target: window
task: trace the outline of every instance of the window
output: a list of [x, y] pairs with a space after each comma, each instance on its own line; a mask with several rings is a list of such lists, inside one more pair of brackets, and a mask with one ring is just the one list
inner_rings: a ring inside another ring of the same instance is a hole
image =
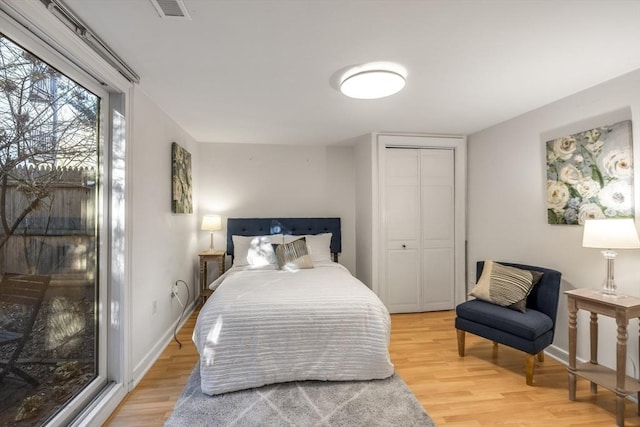
[[110, 168], [101, 153], [107, 152], [104, 141], [104, 113], [110, 96], [97, 85], [82, 85], [3, 34], [0, 35], [0, 274], [46, 275], [50, 280], [35, 322], [29, 330], [19, 331], [28, 313], [18, 303], [0, 302], [0, 329], [29, 334], [29, 338], [21, 350], [16, 344], [0, 346], [0, 362], [10, 360], [17, 348], [20, 353], [14, 366], [33, 380], [29, 381], [11, 371], [3, 371], [0, 363], [0, 425], [40, 425], [71, 406], [79, 408], [78, 396], [88, 399], [107, 382], [106, 316], [108, 311], [98, 309], [107, 299], [107, 232], [100, 228], [108, 224], [102, 187]]

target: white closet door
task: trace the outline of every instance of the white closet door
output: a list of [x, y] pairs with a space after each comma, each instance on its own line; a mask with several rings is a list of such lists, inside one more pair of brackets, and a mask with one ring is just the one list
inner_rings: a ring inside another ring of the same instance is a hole
[[454, 194], [454, 151], [447, 149], [418, 149], [386, 148], [385, 153], [385, 220], [386, 228], [385, 285], [384, 302], [391, 313], [431, 311], [452, 309], [455, 305]]
[[420, 281], [421, 273], [419, 243], [420, 212], [419, 163], [418, 149], [387, 149], [385, 158], [386, 164], [386, 196], [385, 200], [386, 224], [386, 281], [384, 301], [389, 311], [393, 313], [421, 311], [421, 285]]
[[420, 150], [421, 232], [422, 264], [422, 311], [429, 311], [453, 309], [455, 305], [454, 294], [455, 285], [454, 216], [454, 150], [440, 149], [422, 149]]

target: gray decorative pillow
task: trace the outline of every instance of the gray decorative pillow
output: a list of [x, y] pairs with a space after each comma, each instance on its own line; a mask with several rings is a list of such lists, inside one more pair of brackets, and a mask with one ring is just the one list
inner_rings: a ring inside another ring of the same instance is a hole
[[292, 242], [283, 244], [272, 244], [275, 253], [279, 269], [293, 270], [302, 269], [313, 268], [313, 264], [307, 248], [306, 239], [303, 237]]
[[544, 273], [542, 272], [532, 270], [528, 270], [532, 275], [533, 279], [532, 280], [532, 285], [526, 295], [523, 299], [507, 307], [521, 312], [526, 312], [526, 305], [527, 299], [529, 295], [534, 287], [541, 279]]
[[487, 260], [484, 265], [483, 271], [477, 283], [471, 291], [470, 295], [482, 300], [523, 312], [526, 312], [526, 299], [532, 288], [535, 283], [540, 280], [542, 273], [536, 272], [534, 281], [534, 274], [530, 271], [504, 265]]

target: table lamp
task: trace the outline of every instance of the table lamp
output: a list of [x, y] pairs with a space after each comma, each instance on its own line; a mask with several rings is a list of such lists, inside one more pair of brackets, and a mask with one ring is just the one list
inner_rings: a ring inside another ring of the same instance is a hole
[[617, 287], [614, 278], [614, 260], [618, 253], [612, 249], [629, 249], [640, 248], [640, 240], [633, 219], [629, 218], [623, 219], [594, 219], [586, 220], [584, 224], [582, 247], [605, 249], [601, 251], [607, 262], [607, 272], [606, 277], [603, 283], [602, 293], [606, 296], [617, 297]]
[[201, 230], [206, 231], [210, 231], [210, 246], [209, 251], [212, 252], [214, 251], [214, 231], [218, 231], [222, 230], [222, 221], [220, 215], [204, 215], [202, 223]]

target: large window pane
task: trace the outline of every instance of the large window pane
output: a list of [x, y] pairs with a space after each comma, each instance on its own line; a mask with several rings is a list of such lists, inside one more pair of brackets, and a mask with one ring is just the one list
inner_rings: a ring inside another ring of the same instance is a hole
[[[98, 272], [99, 176], [99, 136], [100, 98], [10, 40], [0, 33], [0, 273], [2, 280], [0, 287], [0, 425], [41, 425], [98, 376], [98, 323], [97, 318]], [[30, 322], [31, 309], [19, 298], [8, 296], [7, 286], [20, 277], [26, 281], [39, 275], [48, 278], [48, 285], [34, 322]], [[28, 336], [23, 345], [20, 334]]]

